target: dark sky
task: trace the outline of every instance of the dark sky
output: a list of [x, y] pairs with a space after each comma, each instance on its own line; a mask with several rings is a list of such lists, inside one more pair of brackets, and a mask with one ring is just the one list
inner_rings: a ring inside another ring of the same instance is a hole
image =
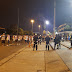
[[[18, 13], [17, 9], [19, 8], [19, 13], [20, 11], [19, 15], [20, 21], [19, 27], [23, 28], [25, 30], [31, 30], [31, 26], [30, 19], [36, 19], [39, 14], [43, 15], [44, 18], [50, 21], [50, 24], [47, 29], [51, 31], [53, 30], [53, 25], [54, 11], [54, 0], [1, 0], [0, 3], [0, 26], [3, 27], [7, 28], [8, 27], [13, 24], [17, 24], [18, 23], [17, 18], [18, 20]], [[57, 27], [62, 24], [70, 22], [70, 23], [72, 22], [71, 18], [72, 20], [72, 9], [71, 0], [56, 0], [56, 27]], [[38, 31], [37, 27], [38, 23], [39, 22], [35, 22], [34, 27], [34, 29], [36, 26], [36, 29], [33, 30], [35, 31]]]

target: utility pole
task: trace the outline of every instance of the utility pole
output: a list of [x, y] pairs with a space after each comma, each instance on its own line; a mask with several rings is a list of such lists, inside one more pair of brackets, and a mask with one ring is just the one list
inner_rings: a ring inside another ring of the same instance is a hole
[[18, 31], [19, 27], [19, 7], [18, 9], [18, 19], [17, 30], [17, 35], [18, 37], [18, 33], [19, 29]]
[[56, 0], [54, 0], [54, 30], [53, 28], [54, 32], [54, 39], [55, 37], [55, 24], [56, 12]]

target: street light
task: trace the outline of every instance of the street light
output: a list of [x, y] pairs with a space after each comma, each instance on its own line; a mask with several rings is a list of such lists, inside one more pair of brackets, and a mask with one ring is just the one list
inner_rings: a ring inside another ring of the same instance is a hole
[[39, 29], [39, 33], [40, 31], [40, 29], [41, 25], [38, 25]]
[[45, 23], [48, 25], [49, 23], [48, 19]]
[[47, 20], [45, 22], [46, 25], [49, 25], [50, 22]]
[[17, 35], [18, 37], [19, 27], [19, 7], [18, 10], [18, 19], [17, 30]]
[[33, 31], [33, 26], [34, 20], [33, 19], [31, 20], [32, 26], [32, 33]]
[[56, 11], [56, 0], [54, 0], [54, 29], [53, 27], [54, 33], [54, 39], [55, 37], [55, 23]]

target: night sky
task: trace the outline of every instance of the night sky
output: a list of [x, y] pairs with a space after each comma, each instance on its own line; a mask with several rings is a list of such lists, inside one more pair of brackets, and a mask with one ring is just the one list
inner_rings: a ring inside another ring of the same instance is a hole
[[[52, 32], [53, 30], [53, 26], [54, 12], [54, 0], [1, 0], [0, 3], [0, 27], [2, 27], [6, 28], [10, 27], [10, 25], [19, 23], [18, 22], [18, 7], [19, 9], [19, 16], [20, 20], [19, 27], [24, 29], [25, 30], [31, 30], [31, 26], [32, 28], [30, 21], [30, 19], [35, 19], [34, 30], [34, 31], [38, 31], [38, 26], [39, 24], [43, 24], [43, 23], [45, 19], [50, 21], [50, 25], [47, 25], [49, 26], [45, 28]], [[71, 5], [72, 1], [70, 0], [56, 0], [56, 27], [57, 27], [62, 24], [67, 23], [72, 23], [72, 3]], [[40, 19], [40, 20], [39, 22], [38, 19]], [[39, 17], [40, 15], [40, 18]]]

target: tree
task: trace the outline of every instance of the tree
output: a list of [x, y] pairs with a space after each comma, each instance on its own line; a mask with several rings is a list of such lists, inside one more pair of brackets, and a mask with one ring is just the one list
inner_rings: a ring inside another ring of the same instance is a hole
[[24, 31], [24, 35], [31, 35], [34, 34], [30, 31]]
[[69, 25], [66, 25], [64, 28], [65, 32], [67, 29], [68, 31], [72, 29], [71, 28]]
[[44, 29], [43, 34], [44, 35], [46, 35], [46, 31]]
[[7, 34], [17, 34], [17, 24], [12, 24], [14, 25], [10, 25], [10, 27], [6, 29]]
[[24, 30], [21, 28], [19, 28], [19, 34], [22, 35], [24, 34]]

